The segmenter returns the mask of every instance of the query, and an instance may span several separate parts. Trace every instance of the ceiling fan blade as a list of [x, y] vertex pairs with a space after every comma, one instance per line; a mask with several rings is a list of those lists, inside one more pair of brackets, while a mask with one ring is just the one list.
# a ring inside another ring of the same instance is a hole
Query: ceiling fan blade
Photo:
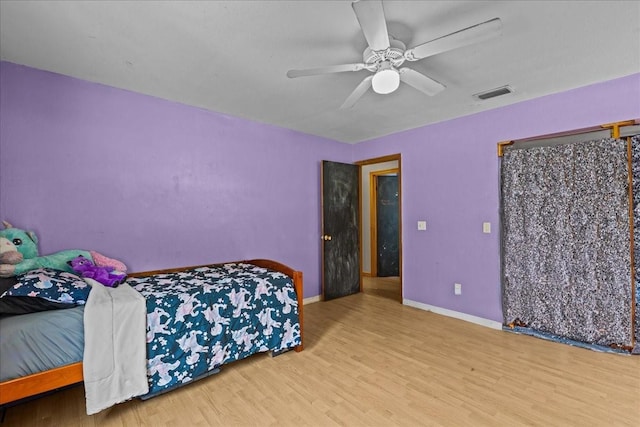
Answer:
[[496, 36], [500, 35], [502, 31], [502, 23], [500, 18], [495, 18], [488, 21], [471, 26], [422, 44], [407, 50], [405, 53], [405, 58], [410, 61], [415, 61], [444, 52], [472, 44], [478, 43]]
[[359, 71], [365, 68], [365, 64], [359, 63], [355, 63], [353, 64], [347, 64], [331, 66], [322, 67], [309, 69], [297, 70], [289, 70], [286, 75], [291, 78], [324, 74], [344, 72], [352, 72]]
[[404, 67], [398, 70], [401, 81], [430, 96], [434, 95], [445, 89], [445, 86], [438, 82], [412, 69]]
[[373, 78], [373, 74], [365, 78], [355, 89], [344, 102], [339, 109], [347, 109], [353, 107], [358, 100], [368, 91], [371, 86], [371, 81]]
[[390, 45], [383, 5], [381, 0], [357, 0], [351, 4], [369, 46], [374, 51], [379, 51], [387, 49]]

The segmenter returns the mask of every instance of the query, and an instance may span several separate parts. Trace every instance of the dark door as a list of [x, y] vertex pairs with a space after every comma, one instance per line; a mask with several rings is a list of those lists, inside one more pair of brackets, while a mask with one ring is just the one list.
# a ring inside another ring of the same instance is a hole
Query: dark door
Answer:
[[392, 276], [399, 276], [399, 239], [398, 216], [398, 180], [397, 176], [382, 176], [377, 176], [376, 207], [376, 215], [377, 255], [377, 276], [381, 277]]
[[359, 167], [355, 165], [326, 161], [322, 161], [322, 168], [322, 269], [322, 281], [323, 299], [328, 300], [360, 292], [359, 226]]

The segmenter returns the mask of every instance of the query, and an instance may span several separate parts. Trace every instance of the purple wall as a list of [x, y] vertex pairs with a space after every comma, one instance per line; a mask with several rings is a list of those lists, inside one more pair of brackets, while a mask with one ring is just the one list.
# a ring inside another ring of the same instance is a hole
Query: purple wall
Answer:
[[[355, 160], [371, 158], [393, 153], [402, 153], [402, 193], [404, 298], [418, 302], [502, 322], [500, 278], [499, 231], [499, 162], [496, 151], [496, 142], [518, 139], [583, 128], [640, 117], [640, 73], [630, 76], [532, 100], [384, 137], [356, 145]], [[463, 285], [462, 296], [454, 296], [452, 285], [457, 282]], [[491, 222], [492, 234], [482, 234], [482, 222]], [[427, 231], [417, 231], [417, 220], [427, 220]]]
[[0, 217], [19, 227], [35, 230], [40, 239], [40, 253], [46, 254], [65, 249], [92, 249], [122, 260], [134, 271], [252, 258], [272, 258], [303, 271], [305, 276], [305, 298], [320, 294], [320, 224], [319, 181], [321, 160], [351, 161], [352, 146], [284, 129], [253, 122], [5, 62], [0, 67]]
[[[512, 105], [354, 145], [345, 144], [8, 63], [0, 62], [0, 217], [39, 233], [41, 254], [72, 248], [93, 249], [125, 261], [132, 271], [259, 257], [277, 259], [305, 272], [305, 298], [320, 294], [320, 226], [319, 181], [320, 160], [355, 161], [396, 153], [402, 153], [404, 295], [407, 299], [501, 322], [499, 246], [497, 142], [569, 130], [640, 117], [640, 74]], [[453, 296], [453, 282], [463, 283], [463, 295]], [[482, 234], [482, 222], [492, 222], [492, 234]], [[416, 231], [417, 220], [427, 220], [427, 231]]]

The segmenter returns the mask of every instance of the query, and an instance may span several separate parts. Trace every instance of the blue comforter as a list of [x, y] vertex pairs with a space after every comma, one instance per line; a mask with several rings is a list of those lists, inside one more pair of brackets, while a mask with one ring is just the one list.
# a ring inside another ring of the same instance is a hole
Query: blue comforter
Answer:
[[140, 278], [129, 278], [126, 282], [145, 297], [147, 306], [147, 365], [150, 395], [188, 382], [226, 363], [244, 358], [255, 353], [267, 351], [279, 351], [295, 347], [301, 343], [297, 300], [292, 280], [284, 274], [248, 264], [234, 263]]

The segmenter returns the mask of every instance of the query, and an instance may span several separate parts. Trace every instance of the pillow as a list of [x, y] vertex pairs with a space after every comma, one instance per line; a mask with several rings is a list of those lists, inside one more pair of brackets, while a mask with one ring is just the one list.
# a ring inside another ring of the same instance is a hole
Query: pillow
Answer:
[[[39, 298], [26, 297], [20, 296], [4, 296], [0, 298], [0, 316], [25, 314], [49, 310], [71, 308], [75, 306], [71, 304], [65, 304], [54, 302]], [[5, 278], [0, 278], [0, 297], [9, 289], [18, 283], [18, 278], [15, 276]]]
[[3, 293], [0, 297], [1, 300], [7, 297], [27, 297], [45, 300], [51, 302], [73, 306], [85, 304], [91, 289], [90, 285], [81, 278], [69, 272], [43, 268], [30, 271], [17, 277], [17, 283]]

